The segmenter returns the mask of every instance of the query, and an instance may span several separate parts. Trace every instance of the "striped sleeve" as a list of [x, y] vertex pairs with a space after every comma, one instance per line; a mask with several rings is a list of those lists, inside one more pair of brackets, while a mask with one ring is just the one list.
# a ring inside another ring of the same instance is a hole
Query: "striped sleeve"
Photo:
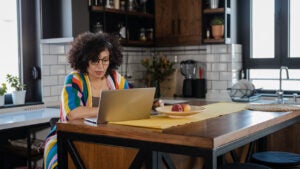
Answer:
[[65, 83], [62, 90], [61, 97], [61, 113], [62, 121], [65, 121], [67, 116], [69, 112], [80, 106], [86, 106], [91, 107], [92, 101], [88, 96], [91, 92], [89, 88], [90, 88], [88, 79], [87, 75], [82, 74], [77, 72], [73, 72], [66, 76]]
[[54, 169], [58, 168], [57, 148], [57, 140], [56, 129], [56, 125], [50, 132], [50, 133], [47, 137], [46, 142], [45, 140], [44, 157], [44, 168], [47, 169]]
[[129, 89], [129, 85], [127, 80], [120, 74], [116, 71], [114, 71], [109, 77], [108, 75], [108, 79], [107, 77], [109, 86], [111, 89]]

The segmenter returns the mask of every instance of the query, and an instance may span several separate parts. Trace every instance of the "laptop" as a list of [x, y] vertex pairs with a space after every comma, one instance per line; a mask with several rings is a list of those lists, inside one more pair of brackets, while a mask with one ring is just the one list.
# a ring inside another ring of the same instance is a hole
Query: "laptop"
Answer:
[[99, 107], [98, 114], [97, 118], [85, 118], [85, 120], [94, 123], [103, 123], [121, 121], [144, 119], [150, 118], [150, 113], [152, 109], [152, 105], [154, 100], [155, 88], [132, 88], [134, 89], [114, 90], [108, 90], [102, 91], [101, 96], [99, 103]]

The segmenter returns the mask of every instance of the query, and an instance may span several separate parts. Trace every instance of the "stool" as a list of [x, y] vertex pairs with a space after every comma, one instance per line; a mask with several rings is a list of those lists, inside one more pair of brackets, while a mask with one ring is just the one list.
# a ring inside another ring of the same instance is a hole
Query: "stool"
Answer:
[[230, 163], [232, 164], [227, 164], [223, 165], [219, 168], [217, 169], [272, 169], [270, 168], [262, 165], [251, 163]]
[[294, 167], [300, 165], [300, 155], [298, 154], [288, 152], [270, 151], [267, 151], [263, 152], [258, 152], [253, 154], [252, 156], [253, 162], [271, 167]]

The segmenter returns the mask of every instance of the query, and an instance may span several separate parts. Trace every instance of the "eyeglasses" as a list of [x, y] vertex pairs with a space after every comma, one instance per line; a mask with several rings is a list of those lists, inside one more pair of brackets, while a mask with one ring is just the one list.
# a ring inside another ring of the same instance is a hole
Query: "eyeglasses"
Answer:
[[91, 64], [95, 66], [97, 66], [100, 62], [101, 60], [102, 65], [105, 66], [109, 64], [109, 59], [108, 58], [104, 58], [102, 59], [98, 59], [98, 61], [94, 62], [92, 60]]

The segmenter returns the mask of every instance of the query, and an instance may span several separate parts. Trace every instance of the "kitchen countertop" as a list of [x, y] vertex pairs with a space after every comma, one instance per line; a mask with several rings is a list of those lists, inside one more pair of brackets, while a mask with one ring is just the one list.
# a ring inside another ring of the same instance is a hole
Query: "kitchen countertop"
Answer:
[[11, 112], [1, 113], [0, 116], [0, 130], [4, 130], [14, 128], [33, 125], [44, 123], [48, 123], [51, 118], [55, 117], [59, 117], [59, 109], [55, 108], [40, 108], [42, 109], [26, 110], [22, 110]]

